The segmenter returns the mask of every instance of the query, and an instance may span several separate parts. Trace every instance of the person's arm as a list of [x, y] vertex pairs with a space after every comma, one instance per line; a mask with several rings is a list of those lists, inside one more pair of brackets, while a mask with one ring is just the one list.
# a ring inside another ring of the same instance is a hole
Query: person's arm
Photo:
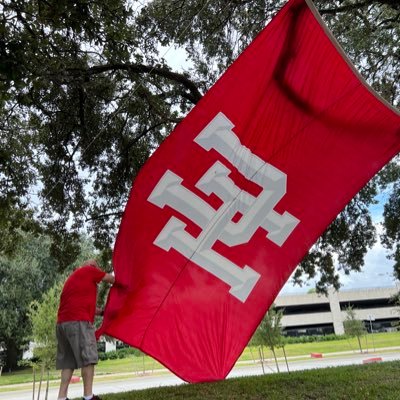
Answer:
[[113, 285], [113, 288], [117, 288], [120, 290], [125, 290], [127, 289], [127, 285], [115, 280], [115, 276], [112, 274], [106, 273], [103, 278], [102, 281]]
[[103, 316], [104, 312], [104, 310], [102, 308], [98, 307], [96, 307], [95, 315], [98, 316]]
[[106, 273], [103, 278], [102, 281], [110, 284], [114, 284], [115, 280], [115, 279], [114, 275], [107, 273]]

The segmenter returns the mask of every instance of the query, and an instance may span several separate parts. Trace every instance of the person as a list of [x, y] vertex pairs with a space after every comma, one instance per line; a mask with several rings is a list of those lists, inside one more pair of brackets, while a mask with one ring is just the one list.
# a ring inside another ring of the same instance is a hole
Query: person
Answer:
[[68, 278], [64, 284], [60, 299], [56, 327], [57, 345], [56, 368], [61, 370], [61, 381], [57, 400], [68, 400], [67, 394], [69, 385], [75, 369], [80, 368], [83, 381], [83, 400], [101, 400], [93, 394], [93, 389], [94, 368], [98, 361], [97, 345], [95, 335], [95, 329], [93, 325], [95, 315], [102, 315], [102, 310], [96, 306], [97, 298], [97, 284], [102, 281], [112, 284], [116, 281], [114, 276], [101, 270], [95, 260], [87, 260], [83, 265], [75, 270]]

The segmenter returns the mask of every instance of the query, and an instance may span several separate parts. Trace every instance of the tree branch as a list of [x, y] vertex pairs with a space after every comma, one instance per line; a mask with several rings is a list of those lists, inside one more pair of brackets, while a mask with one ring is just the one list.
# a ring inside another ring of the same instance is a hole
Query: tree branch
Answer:
[[381, 21], [377, 26], [383, 29], [391, 29], [395, 26], [393, 25], [388, 25], [391, 23], [398, 23], [400, 20], [400, 13], [398, 13], [395, 17], [386, 19]]
[[322, 9], [318, 12], [322, 15], [330, 14], [334, 14], [342, 12], [345, 12], [365, 7], [371, 4], [372, 3], [368, 1], [364, 1], [358, 3], [347, 5], [340, 7], [333, 8], [327, 9]]
[[164, 67], [154, 67], [142, 64], [118, 63], [113, 64], [109, 64], [94, 66], [87, 69], [79, 68], [70, 68], [65, 71], [74, 74], [78, 74], [95, 75], [111, 71], [124, 70], [131, 73], [138, 74], [147, 74], [156, 75], [176, 82], [184, 86], [189, 92], [184, 92], [184, 97], [186, 98], [194, 104], [196, 104], [203, 96], [198, 89], [196, 84], [187, 77], [186, 75], [174, 72]]
[[350, 11], [355, 9], [359, 9], [364, 7], [373, 5], [375, 4], [386, 5], [396, 10], [400, 10], [400, 4], [398, 0], [375, 0], [373, 1], [363, 1], [356, 3], [342, 6], [342, 7], [323, 9], [319, 10], [319, 11], [321, 15], [326, 14], [337, 14], [337, 13]]
[[117, 212], [106, 213], [104, 214], [98, 215], [86, 218], [85, 222], [107, 218], [111, 216], [113, 216], [122, 217], [123, 211], [119, 211]]
[[[161, 121], [145, 129], [130, 141], [126, 146], [127, 149], [129, 149], [136, 144], [139, 140], [145, 136], [150, 132], [155, 129], [159, 126], [163, 125], [166, 121]], [[183, 119], [181, 118], [177, 118], [179, 119], [175, 119], [167, 121], [168, 122], [178, 123]]]

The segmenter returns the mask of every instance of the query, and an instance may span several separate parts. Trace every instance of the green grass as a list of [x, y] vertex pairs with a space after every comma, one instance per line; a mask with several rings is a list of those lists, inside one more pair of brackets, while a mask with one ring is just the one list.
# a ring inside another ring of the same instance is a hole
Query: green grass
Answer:
[[[306, 343], [290, 344], [285, 347], [286, 355], [290, 357], [305, 355], [309, 355], [311, 353], [332, 353], [346, 351], [351, 351], [358, 352], [359, 348], [358, 343], [356, 338], [347, 339], [337, 340]], [[367, 350], [371, 353], [374, 349], [389, 347], [400, 346], [400, 332], [391, 332], [389, 333], [379, 333], [366, 335], [361, 341], [363, 351]], [[259, 358], [258, 349], [246, 347], [240, 359], [241, 360], [250, 360]], [[277, 348], [276, 353], [278, 357], [283, 357], [283, 351]], [[266, 354], [265, 354], [265, 356], [271, 356]]]
[[[152, 372], [157, 369], [164, 368], [160, 363], [147, 356], [130, 356], [123, 359], [119, 359], [100, 361], [96, 368], [96, 376], [104, 376], [112, 374], [127, 374], [148, 372]], [[2, 386], [26, 383], [32, 382], [32, 368], [27, 368], [21, 370], [9, 373], [3, 373], [0, 377], [0, 391]], [[60, 377], [60, 372], [55, 370], [50, 370], [50, 380], [59, 379]], [[39, 372], [37, 369], [36, 374], [36, 379], [39, 379]], [[75, 371], [78, 376], [81, 371]]]
[[[135, 356], [131, 356], [123, 359], [119, 359], [100, 361], [96, 368], [96, 376], [115, 374], [123, 374], [142, 373], [143, 371], [150, 372], [157, 369], [163, 368], [163, 366], [149, 357]], [[301, 356], [309, 357], [310, 353], [316, 352], [324, 354], [345, 351], [359, 351], [357, 341], [355, 338], [348, 340], [347, 339], [322, 342], [318, 342], [294, 344], [290, 344], [285, 347], [286, 353], [288, 357]], [[363, 339], [362, 344], [364, 350], [368, 348], [371, 353], [374, 344], [376, 349], [384, 347], [400, 346], [400, 332], [391, 332], [389, 333], [379, 333], [367, 336]], [[25, 370], [8, 373], [3, 373], [0, 377], [0, 386], [32, 382], [32, 369], [25, 369]], [[252, 348], [246, 347], [239, 361], [244, 361], [259, 360], [258, 348]], [[50, 371], [50, 379], [59, 379], [59, 372], [55, 371]], [[271, 352], [265, 349], [264, 353], [266, 358], [272, 358]], [[277, 357], [283, 357], [282, 350], [277, 349]]]
[[[25, 383], [32, 382], [33, 378], [32, 377], [32, 369], [29, 368], [9, 373], [4, 373], [0, 377], [0, 388], [5, 385], [11, 385]], [[60, 379], [60, 372], [53, 370], [55, 371], [50, 371], [50, 379]], [[36, 374], [38, 380], [39, 378], [39, 374], [37, 371]]]
[[115, 394], [102, 395], [102, 400], [175, 400], [179, 399], [192, 400], [323, 400], [368, 400], [373, 399], [396, 400], [400, 399], [400, 383], [399, 379], [400, 361], [375, 364], [330, 368], [289, 373], [273, 374], [261, 376], [230, 379], [214, 383], [194, 384], [127, 392]]
[[[122, 359], [99, 361], [99, 363], [96, 367], [96, 376], [115, 374], [124, 374], [141, 373], [144, 371], [151, 372], [157, 369], [164, 368], [163, 366], [148, 356], [142, 357], [129, 356], [129, 357]], [[10, 373], [3, 373], [0, 377], [0, 388], [5, 385], [21, 384], [24, 383], [32, 382], [32, 368], [28, 368]], [[60, 372], [55, 370], [50, 370], [50, 380], [59, 379], [60, 377]], [[37, 369], [36, 374], [36, 379], [39, 379], [39, 372]], [[75, 374], [80, 376], [80, 372], [78, 369]]]
[[135, 372], [137, 373], [145, 371], [152, 371], [156, 369], [164, 368], [161, 364], [151, 358], [147, 356], [129, 356], [129, 357], [122, 359], [100, 361], [96, 368], [96, 374], [98, 374], [129, 373]]

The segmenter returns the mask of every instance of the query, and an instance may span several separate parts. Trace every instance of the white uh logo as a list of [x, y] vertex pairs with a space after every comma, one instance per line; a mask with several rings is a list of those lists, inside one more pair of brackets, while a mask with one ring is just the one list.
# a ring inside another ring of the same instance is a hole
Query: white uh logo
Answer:
[[[202, 229], [201, 234], [196, 238], [185, 231], [186, 224], [175, 217], [171, 217], [153, 243], [166, 251], [174, 249], [210, 273], [222, 280], [231, 287], [229, 292], [239, 300], [245, 302], [261, 275], [247, 265], [240, 267], [212, 249], [217, 239], [230, 247], [248, 242], [259, 227], [263, 228], [268, 232], [266, 237], [280, 247], [300, 221], [287, 212], [279, 214], [273, 209], [286, 192], [286, 174], [265, 162], [240, 143], [238, 137], [232, 132], [233, 124], [223, 113], [218, 113], [214, 119], [207, 125], [195, 139], [196, 143], [206, 150], [214, 149], [239, 170], [244, 177], [257, 184], [264, 190], [256, 197], [240, 189], [229, 176], [231, 171], [225, 165], [218, 161], [208, 169], [195, 186], [207, 195], [214, 193], [224, 202], [217, 210], [191, 191], [181, 185], [183, 179], [167, 169], [147, 200], [161, 208], [167, 205], [180, 212]], [[238, 212], [242, 215], [239, 221], [233, 223], [232, 219]]]

